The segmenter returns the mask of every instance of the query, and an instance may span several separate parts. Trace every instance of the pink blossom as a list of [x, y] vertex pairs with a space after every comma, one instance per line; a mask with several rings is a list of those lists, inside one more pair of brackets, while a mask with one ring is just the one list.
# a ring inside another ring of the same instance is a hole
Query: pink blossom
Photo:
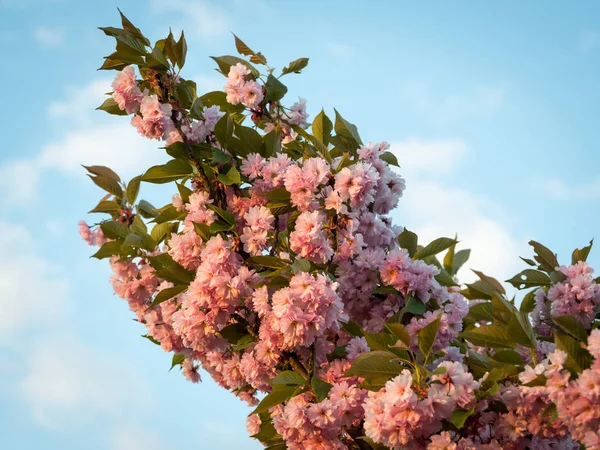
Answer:
[[139, 108], [143, 97], [142, 93], [138, 87], [135, 76], [135, 72], [133, 66], [127, 66], [122, 71], [118, 72], [112, 84], [114, 91], [112, 95], [113, 98], [117, 103], [120, 109], [125, 111], [129, 114], [136, 112]]

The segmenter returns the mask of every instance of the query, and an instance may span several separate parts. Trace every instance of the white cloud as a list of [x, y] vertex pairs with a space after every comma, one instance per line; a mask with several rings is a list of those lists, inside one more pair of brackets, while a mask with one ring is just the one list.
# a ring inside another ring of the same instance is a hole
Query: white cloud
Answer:
[[[54, 170], [76, 176], [83, 180], [85, 171], [80, 165], [105, 165], [111, 167], [125, 179], [138, 175], [146, 168], [165, 159], [165, 152], [159, 148], [165, 144], [141, 137], [131, 125], [127, 117], [112, 117], [104, 112], [95, 110], [110, 89], [109, 80], [101, 79], [92, 81], [87, 86], [70, 88], [65, 99], [51, 103], [47, 109], [48, 116], [56, 120], [58, 126], [64, 126], [66, 131], [62, 136], [43, 146], [38, 154], [28, 159], [8, 161], [0, 168], [0, 192], [4, 193], [0, 202], [16, 204], [34, 200], [37, 194], [39, 183], [45, 171]], [[29, 183], [22, 183], [22, 179], [27, 179]]]
[[112, 91], [110, 84], [112, 80], [107, 78], [93, 80], [84, 86], [72, 86], [67, 88], [67, 94], [64, 99], [50, 103], [46, 110], [48, 115], [53, 119], [62, 120], [69, 119], [72, 128], [74, 120], [76, 125], [86, 125], [97, 121], [100, 114], [107, 114], [103, 112], [99, 113], [94, 113], [95, 108], [101, 105], [103, 101], [107, 98], [106, 93]]
[[65, 41], [66, 35], [64, 28], [58, 27], [50, 27], [40, 26], [35, 29], [33, 34], [36, 41], [43, 45], [50, 47], [54, 47], [62, 45]]
[[221, 74], [209, 75], [199, 74], [190, 79], [196, 82], [198, 95], [202, 93], [210, 92], [219, 90], [223, 90], [225, 83], [225, 79]]
[[62, 339], [50, 338], [38, 341], [27, 355], [27, 374], [20, 384], [20, 390], [24, 400], [31, 408], [33, 417], [41, 426], [52, 427], [87, 422], [92, 423], [101, 417], [109, 417], [113, 422], [137, 413], [152, 406], [150, 391], [141, 373], [124, 360], [113, 355], [105, 354], [98, 350], [82, 345], [79, 340], [70, 338]]
[[328, 42], [324, 44], [325, 50], [331, 54], [337, 57], [344, 58], [350, 57], [354, 55], [355, 51], [352, 47], [348, 45], [343, 43], [333, 42]]
[[400, 142], [394, 144], [393, 150], [398, 158], [400, 165], [410, 171], [447, 172], [451, 171], [454, 167], [455, 163], [466, 153], [466, 146], [464, 141], [456, 139], [432, 140], [427, 141], [416, 138], [408, 138]]
[[37, 329], [40, 325], [47, 325], [56, 324], [66, 314], [66, 306], [64, 300], [68, 290], [68, 283], [61, 272], [55, 265], [39, 256], [31, 235], [23, 226], [0, 221], [0, 255], [6, 256], [0, 260], [0, 286], [2, 286], [2, 295], [0, 295], [0, 346], [13, 346], [20, 331]]
[[118, 426], [113, 432], [110, 437], [110, 445], [111, 450], [162, 450], [166, 448], [170, 448], [169, 444], [161, 439], [149, 430], [148, 429], [135, 426]]
[[588, 30], [581, 33], [578, 44], [580, 49], [584, 52], [589, 52], [593, 51], [598, 48], [600, 48], [600, 32], [591, 30]]
[[550, 196], [556, 199], [563, 200], [583, 200], [596, 199], [600, 198], [600, 178], [576, 185], [577, 184], [566, 184], [563, 180], [556, 178], [549, 178], [549, 179], [537, 181], [533, 184], [533, 188]]
[[401, 87], [401, 95], [412, 104], [415, 109], [424, 115], [437, 121], [445, 122], [459, 120], [468, 117], [493, 113], [503, 104], [507, 92], [504, 86], [479, 85], [466, 92], [439, 94], [433, 91], [431, 84], [420, 80], [406, 83]]
[[443, 141], [429, 141], [417, 140], [418, 146], [414, 144], [415, 140], [408, 140], [391, 144], [391, 150], [397, 154], [399, 161], [403, 164], [402, 155], [417, 148], [424, 155], [443, 155], [444, 165], [433, 164], [427, 156], [415, 157], [415, 167], [405, 164], [410, 174], [407, 178], [407, 188], [396, 212], [397, 222], [416, 232], [419, 236], [420, 242], [425, 243], [442, 236], [452, 237], [457, 234], [460, 241], [459, 248], [471, 248], [471, 257], [459, 275], [461, 281], [470, 282], [477, 278], [469, 269], [474, 268], [504, 281], [516, 273], [520, 266], [519, 255], [524, 253], [525, 247], [512, 234], [510, 221], [505, 218], [510, 216], [505, 213], [500, 205], [482, 196], [462, 188], [453, 187], [448, 181], [440, 182], [435, 179], [441, 169], [454, 167], [459, 157], [466, 153], [466, 143], [457, 140]]
[[189, 33], [204, 39], [227, 34], [231, 28], [230, 24], [231, 20], [225, 8], [214, 2], [203, 0], [171, 0], [167, 2], [156, 0], [152, 0], [151, 5], [156, 11], [161, 13], [165, 11], [174, 11], [180, 13], [187, 20], [191, 21], [193, 25], [184, 27], [191, 32]]

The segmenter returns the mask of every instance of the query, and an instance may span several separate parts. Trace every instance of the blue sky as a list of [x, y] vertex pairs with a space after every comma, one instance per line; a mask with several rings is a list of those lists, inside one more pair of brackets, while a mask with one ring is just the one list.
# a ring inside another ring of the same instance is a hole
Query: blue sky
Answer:
[[[522, 269], [517, 256], [530, 256], [526, 242], [533, 237], [552, 248], [568, 263], [571, 250], [600, 235], [600, 151], [600, 5], [596, 2], [436, 2], [270, 1], [125, 1], [119, 2], [0, 0], [0, 36], [4, 139], [0, 153], [0, 380], [0, 441], [5, 449], [87, 450], [221, 449], [260, 448], [246, 437], [244, 422], [248, 409], [205, 377], [201, 385], [188, 384], [176, 371], [168, 372], [170, 356], [138, 336], [145, 333], [108, 285], [108, 265], [88, 258], [92, 251], [77, 236], [77, 223], [99, 199], [100, 191], [86, 178], [79, 164], [108, 164], [128, 179], [165, 158], [155, 144], [140, 139], [124, 118], [113, 118], [94, 110], [108, 90], [113, 74], [95, 71], [115, 44], [95, 28], [118, 24], [117, 5], [153, 40], [166, 36], [169, 26], [187, 31], [189, 51], [184, 75], [206, 90], [220, 89], [223, 83], [208, 56], [234, 53], [231, 30], [279, 67], [302, 55], [312, 58], [304, 74], [288, 77], [290, 104], [298, 96], [307, 97], [310, 115], [337, 107], [347, 119], [357, 124], [365, 141], [388, 140], [399, 157], [408, 190], [393, 218], [428, 239], [457, 232], [463, 246], [473, 248], [472, 266], [504, 279]], [[170, 189], [143, 186], [141, 196], [160, 206], [168, 201]], [[594, 251], [589, 261], [599, 264], [600, 252]]]

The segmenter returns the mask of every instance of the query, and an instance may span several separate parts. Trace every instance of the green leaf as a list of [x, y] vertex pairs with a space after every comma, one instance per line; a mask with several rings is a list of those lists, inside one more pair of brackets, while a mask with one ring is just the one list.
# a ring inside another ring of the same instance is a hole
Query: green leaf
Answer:
[[214, 57], [210, 57], [219, 65], [219, 70], [223, 75], [227, 77], [229, 73], [230, 67], [240, 63], [244, 65], [251, 71], [252, 75], [255, 79], [260, 76], [260, 72], [251, 64], [247, 61], [241, 58], [233, 56], [225, 55], [226, 56]]
[[139, 39], [147, 45], [150, 46], [150, 42], [148, 40], [138, 28], [134, 26], [128, 18], [123, 14], [119, 8], [117, 8], [120, 14], [123, 29], [131, 34], [135, 37]]
[[333, 128], [333, 124], [325, 113], [323, 108], [320, 113], [316, 116], [312, 124], [312, 132], [316, 138], [320, 141], [326, 146], [329, 144]]
[[394, 360], [398, 357], [393, 353], [386, 351], [374, 351], [360, 354], [353, 362], [350, 368], [344, 376], [358, 376], [366, 379], [383, 378], [390, 379], [400, 374], [402, 367]]
[[248, 154], [251, 153], [262, 153], [263, 141], [261, 135], [253, 128], [243, 126], [238, 124], [234, 126], [234, 132], [236, 136], [239, 140], [241, 145], [244, 149], [244, 153]]
[[572, 264], [574, 265], [578, 263], [580, 261], [586, 261], [589, 254], [592, 248], [593, 244], [593, 239], [592, 239], [589, 244], [589, 245], [580, 249], [575, 249], [572, 254]]
[[409, 256], [413, 257], [417, 249], [418, 238], [416, 234], [412, 232], [405, 228], [402, 232], [398, 237], [398, 242], [401, 248], [407, 249]]
[[457, 243], [459, 241], [449, 238], [443, 237], [435, 240], [414, 254], [413, 259], [423, 259], [430, 256], [433, 256], [449, 248]]
[[211, 237], [211, 234], [209, 226], [205, 224], [201, 223], [193, 223], [196, 233], [201, 237], [204, 242], [208, 241]]
[[569, 315], [565, 315], [561, 316], [552, 318], [553, 322], [557, 324], [561, 329], [572, 336], [578, 340], [582, 342], [586, 342], [588, 337], [587, 332], [583, 324], [580, 320], [573, 316]]
[[399, 163], [396, 156], [391, 152], [387, 151], [380, 155], [380, 159], [393, 166], [400, 167]]
[[123, 194], [122, 189], [118, 183], [115, 179], [100, 175], [94, 176], [88, 175], [90, 178], [97, 186], [113, 195], [118, 198], [122, 198]]
[[217, 148], [213, 148], [212, 153], [212, 157], [211, 161], [216, 164], [224, 164], [230, 161], [232, 157], [221, 150]]
[[454, 424], [457, 429], [462, 429], [466, 421], [475, 411], [475, 407], [473, 407], [468, 410], [461, 409], [457, 409], [452, 412], [450, 421]]
[[508, 349], [506, 350], [497, 350], [494, 352], [493, 359], [496, 361], [516, 365], [523, 365], [524, 363], [523, 358], [520, 354], [512, 350]]
[[460, 336], [472, 343], [472, 344], [485, 347], [515, 348], [517, 344], [508, 333], [508, 332], [505, 328], [495, 325], [484, 325], [479, 327], [473, 328], [467, 331], [462, 332]]
[[171, 204], [169, 204], [159, 210], [157, 210], [158, 214], [154, 219], [154, 223], [161, 223], [168, 222], [174, 220], [178, 220], [183, 218], [186, 216], [186, 212], [179, 211]]
[[265, 85], [266, 91], [265, 102], [277, 102], [283, 98], [287, 92], [287, 87], [271, 74], [269, 74]]
[[272, 392], [265, 397], [263, 399], [251, 414], [258, 414], [266, 412], [271, 408], [284, 402], [292, 397], [296, 391], [296, 386], [279, 385], [276, 390], [275, 387]]
[[121, 206], [117, 202], [113, 201], [101, 200], [95, 208], [90, 211], [90, 213], [115, 213], [121, 210]]
[[114, 255], [118, 255], [122, 254], [121, 246], [123, 242], [122, 240], [116, 240], [112, 241], [109, 241], [103, 244], [100, 248], [92, 257], [99, 259], [103, 259], [108, 258]]
[[453, 264], [454, 271], [453, 275], [457, 275], [456, 274], [460, 269], [467, 261], [469, 259], [471, 250], [469, 249], [465, 249], [459, 251], [455, 253], [454, 258], [454, 266]]
[[236, 225], [235, 216], [231, 212], [215, 206], [211, 204], [207, 204], [206, 207], [212, 210], [226, 223], [230, 225], [234, 226]]
[[441, 317], [439, 317], [432, 322], [421, 329], [418, 333], [418, 345], [424, 359], [424, 364], [426, 364], [428, 360], [437, 335], [437, 332], [439, 328]]
[[294, 273], [301, 272], [310, 272], [311, 270], [311, 265], [310, 261], [307, 260], [302, 258], [297, 258], [294, 262], [290, 267], [290, 268]]
[[135, 217], [130, 227], [131, 232], [137, 235], [142, 236], [146, 234], [147, 234], [147, 227], [146, 225], [140, 217], [141, 216], [135, 216]]
[[311, 385], [316, 397], [318, 403], [326, 399], [330, 390], [334, 386], [322, 380], [316, 376], [313, 376], [311, 380]]
[[274, 156], [278, 155], [281, 151], [281, 130], [278, 124], [273, 130], [265, 135], [264, 138], [265, 151], [263, 156], [268, 157]]
[[551, 279], [544, 273], [536, 270], [530, 269], [526, 269], [521, 272], [510, 279], [506, 281], [511, 284], [518, 289], [525, 289], [530, 287], [539, 286], [549, 286], [551, 283]]
[[499, 281], [492, 277], [488, 276], [481, 272], [476, 270], [472, 270], [481, 280], [487, 283], [491, 286], [493, 290], [501, 294], [505, 294], [506, 292], [504, 288], [500, 283]]
[[[393, 346], [396, 348], [401, 348], [410, 349], [410, 336], [408, 332], [402, 324], [398, 323], [386, 323], [385, 328], [390, 331], [393, 335], [397, 337], [399, 341]], [[399, 347], [399, 342], [405, 345]]]
[[282, 75], [285, 75], [291, 73], [295, 73], [299, 74], [308, 64], [309, 60], [309, 58], [299, 58], [289, 63], [282, 71]]
[[140, 55], [146, 55], [147, 53], [146, 47], [147, 43], [147, 39], [138, 37], [135, 34], [128, 30], [120, 29], [112, 27], [100, 27], [99, 29], [103, 31], [107, 36], [112, 36], [119, 42], [130, 49], [132, 51]]
[[579, 373], [590, 367], [592, 360], [590, 353], [586, 349], [582, 348], [581, 343], [567, 335], [555, 331], [554, 336], [555, 344], [557, 349], [565, 351], [567, 353], [568, 357], [565, 365]]
[[357, 127], [344, 119], [337, 110], [335, 110], [336, 118], [334, 128], [337, 135], [351, 140], [356, 143], [355, 149], [363, 144], [361, 139], [358, 133]]
[[102, 176], [113, 180], [120, 183], [121, 180], [117, 173], [108, 167], [104, 166], [93, 165], [95, 166], [83, 166], [87, 171], [94, 175]]
[[184, 292], [188, 289], [188, 285], [179, 285], [172, 287], [163, 289], [157, 294], [148, 309], [152, 308], [159, 305], [164, 302], [171, 299]]
[[272, 385], [291, 385], [300, 386], [306, 384], [307, 380], [297, 373], [291, 370], [287, 370], [281, 372], [275, 376], [271, 382]]
[[406, 303], [405, 307], [406, 311], [415, 315], [423, 315], [426, 310], [426, 305], [420, 300], [413, 296], [409, 294], [406, 299]]
[[227, 96], [225, 92], [221, 91], [212, 91], [203, 95], [199, 98], [204, 106], [209, 107], [214, 106], [218, 106], [221, 111], [229, 113], [240, 112], [244, 110], [244, 106], [242, 104], [234, 105], [229, 104], [226, 99]]
[[223, 328], [219, 332], [223, 338], [227, 339], [231, 344], [237, 344], [241, 339], [249, 334], [247, 329], [245, 325], [241, 323], [236, 322], [228, 325]]
[[239, 53], [246, 56], [251, 56], [250, 61], [256, 63], [266, 65], [267, 61], [265, 57], [259, 52], [257, 53], [252, 50], [240, 39], [234, 34], [236, 48]]
[[95, 109], [97, 110], [101, 110], [113, 115], [117, 115], [124, 116], [129, 114], [124, 110], [120, 109], [116, 101], [111, 97], [102, 102], [104, 103]]
[[170, 65], [163, 51], [157, 46], [155, 46], [152, 51], [151, 54], [146, 57], [146, 63], [148, 68], [159, 71], [166, 71], [170, 69]]
[[264, 255], [259, 256], [253, 256], [247, 259], [246, 262], [251, 265], [278, 269], [290, 266], [289, 265], [289, 262], [283, 260], [279, 258], [272, 256]]
[[194, 273], [186, 269], [172, 259], [172, 257], [167, 253], [163, 253], [156, 256], [148, 256], [147, 258], [154, 269], [157, 276], [178, 285], [181, 284], [189, 284], [194, 278]]
[[365, 334], [361, 327], [355, 322], [350, 320], [347, 322], [342, 322], [341, 324], [344, 331], [352, 336], [356, 337], [360, 337], [365, 336]]
[[193, 173], [193, 168], [189, 163], [180, 159], [174, 159], [163, 165], [153, 166], [145, 172], [141, 179], [143, 181], [158, 184], [163, 184], [186, 177]]
[[104, 235], [105, 236], [110, 239], [114, 239], [125, 238], [129, 233], [129, 228], [124, 223], [112, 220], [114, 221], [109, 221], [101, 223], [100, 227]]
[[170, 370], [172, 370], [176, 365], [180, 365], [184, 362], [185, 358], [185, 355], [183, 354], [174, 354], [172, 360], [172, 364]]
[[233, 142], [233, 122], [229, 114], [225, 114], [224, 116], [219, 119], [215, 126], [214, 131], [215, 136], [222, 148], [226, 148], [230, 150], [229, 146], [230, 142]]
[[508, 326], [508, 332], [511, 338], [518, 343], [532, 349], [537, 349], [537, 340], [527, 314], [519, 311], [514, 311], [510, 319]]
[[150, 235], [156, 243], [160, 243], [165, 237], [170, 236], [173, 231], [173, 224], [168, 222], [157, 224], [151, 229]]
[[521, 302], [521, 304], [519, 310], [524, 313], [528, 314], [534, 310], [535, 306], [535, 293], [537, 289], [531, 291], [525, 295]]
[[222, 174], [222, 173], [218, 175], [218, 179], [224, 184], [228, 186], [235, 184], [241, 184], [241, 176], [239, 172], [236, 168], [237, 167], [232, 166], [227, 173], [228, 174]]
[[365, 337], [367, 341], [369, 348], [374, 351], [377, 350], [381, 350], [386, 351], [397, 342], [397, 338], [389, 333], [365, 333]]
[[187, 48], [187, 44], [185, 38], [183, 30], [180, 37], [181, 38], [177, 42], [173, 48], [175, 59], [177, 64], [180, 69], [184, 66], [186, 60]]
[[140, 176], [132, 178], [127, 186], [126, 190], [127, 194], [127, 201], [130, 205], [134, 205], [136, 200], [139, 193], [141, 177]]
[[533, 240], [528, 243], [534, 248], [535, 254], [534, 258], [539, 264], [540, 269], [549, 273], [553, 272], [559, 265], [556, 254], [541, 244]]

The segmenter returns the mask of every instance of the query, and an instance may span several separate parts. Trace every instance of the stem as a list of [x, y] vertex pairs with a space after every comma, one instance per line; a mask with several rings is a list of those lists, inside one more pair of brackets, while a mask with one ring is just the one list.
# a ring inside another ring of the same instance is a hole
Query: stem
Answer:
[[288, 362], [289, 362], [293, 370], [303, 377], [303, 378], [307, 380], [309, 379], [309, 375], [307, 371], [295, 354], [290, 354], [288, 358]]

